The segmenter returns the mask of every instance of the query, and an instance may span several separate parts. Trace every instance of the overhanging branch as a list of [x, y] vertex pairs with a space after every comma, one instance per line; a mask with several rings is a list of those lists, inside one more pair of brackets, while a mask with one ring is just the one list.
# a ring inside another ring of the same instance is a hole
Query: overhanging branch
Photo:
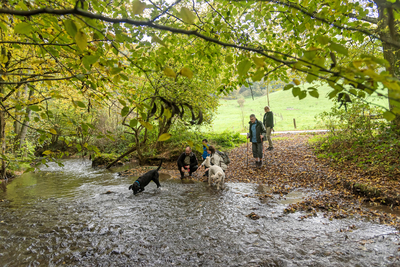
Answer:
[[[151, 21], [139, 21], [126, 18], [110, 18], [99, 14], [95, 14], [79, 9], [74, 9], [56, 10], [48, 8], [45, 8], [33, 10], [18, 10], [4, 9], [0, 9], [0, 14], [4, 14], [24, 16], [32, 16], [41, 14], [66, 15], [76, 15], [99, 20], [111, 23], [125, 23], [140, 27], [146, 27], [169, 32], [191, 36], [195, 36], [206, 41], [225, 47], [229, 47], [256, 53], [287, 66], [291, 66], [297, 62], [283, 60], [268, 54], [263, 49], [259, 49], [246, 46], [238, 45], [221, 41], [202, 34], [195, 30], [186, 30], [152, 23]], [[283, 2], [278, 0], [261, 0], [264, 1], [282, 5], [296, 9], [311, 17], [338, 28], [346, 30], [353, 30], [364, 33], [370, 36], [383, 41], [395, 47], [400, 48], [400, 44], [396, 42], [389, 42], [367, 31], [343, 26], [332, 23], [330, 21], [320, 18], [298, 6], [292, 3]], [[323, 72], [341, 75], [339, 74], [319, 66], [316, 66]], [[298, 69], [304, 73], [308, 73], [308, 71]], [[1, 84], [19, 84], [17, 83], [0, 83]], [[354, 80], [342, 77], [351, 82]], [[315, 65], [309, 62], [308, 62], [309, 65]], [[322, 79], [326, 80], [328, 78], [324, 77]], [[242, 0], [235, 0], [240, 2]], [[275, 51], [269, 51], [273, 53]], [[299, 61], [303, 61], [300, 58]]]
[[28, 80], [17, 82], [0, 82], [0, 84], [11, 85], [9, 84], [14, 84], [18, 85], [23, 84], [36, 82], [45, 81], [53, 81], [64, 80], [68, 80], [74, 78], [76, 78], [76, 74], [75, 76], [71, 76], [62, 78], [56, 78], [44, 79]]

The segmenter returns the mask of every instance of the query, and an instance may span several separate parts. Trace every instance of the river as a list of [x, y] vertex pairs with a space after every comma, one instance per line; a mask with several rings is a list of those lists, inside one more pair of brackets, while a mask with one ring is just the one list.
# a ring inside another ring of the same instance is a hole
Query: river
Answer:
[[[398, 249], [399, 239], [396, 229], [387, 226], [354, 219], [328, 220], [321, 215], [303, 220], [298, 220], [303, 213], [283, 214], [283, 209], [292, 201], [273, 198], [267, 201], [248, 196], [263, 192], [263, 186], [240, 183], [228, 183], [225, 191], [218, 191], [204, 183], [173, 179], [166, 174], [161, 175], [161, 190], [152, 181], [143, 193], [134, 196], [127, 188], [134, 181], [135, 177], [121, 177], [116, 173], [120, 170], [91, 169], [91, 162], [80, 159], [67, 159], [62, 168], [52, 163], [39, 172], [25, 174], [15, 179], [0, 191], [0, 266], [7, 266], [390, 266], [397, 266], [399, 255]], [[245, 216], [254, 211], [261, 218], [255, 221]]]

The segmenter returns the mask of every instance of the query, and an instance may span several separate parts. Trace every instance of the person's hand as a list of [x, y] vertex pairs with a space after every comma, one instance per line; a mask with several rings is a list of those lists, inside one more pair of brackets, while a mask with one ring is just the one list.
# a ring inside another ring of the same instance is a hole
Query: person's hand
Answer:
[[208, 168], [206, 169], [204, 170], [207, 171], [210, 169]]
[[260, 135], [260, 138], [263, 139], [263, 135]]
[[181, 170], [183, 173], [185, 171], [184, 167], [182, 167]]

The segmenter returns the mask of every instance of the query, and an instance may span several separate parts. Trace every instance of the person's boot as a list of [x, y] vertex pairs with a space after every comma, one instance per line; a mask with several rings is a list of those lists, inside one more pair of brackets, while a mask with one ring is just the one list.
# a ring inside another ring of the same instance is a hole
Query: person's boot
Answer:
[[259, 163], [259, 168], [263, 167], [262, 166], [262, 160], [260, 160]]
[[258, 161], [256, 161], [256, 168], [259, 168], [260, 164], [259, 166], [260, 162]]

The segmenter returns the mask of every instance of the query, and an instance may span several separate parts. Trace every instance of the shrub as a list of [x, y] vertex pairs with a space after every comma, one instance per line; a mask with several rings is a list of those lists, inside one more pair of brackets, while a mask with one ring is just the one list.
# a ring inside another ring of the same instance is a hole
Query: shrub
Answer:
[[309, 141], [309, 144], [316, 148], [319, 158], [331, 158], [335, 162], [340, 164], [346, 162], [353, 164], [366, 171], [380, 174], [384, 172], [392, 177], [398, 176], [399, 172], [400, 145], [399, 134], [383, 119], [378, 119], [382, 112], [381, 108], [372, 107], [355, 99], [346, 112], [346, 110], [338, 110], [336, 104], [330, 112], [324, 112], [318, 116], [326, 126], [329, 131], [326, 135], [320, 136], [316, 136]]

